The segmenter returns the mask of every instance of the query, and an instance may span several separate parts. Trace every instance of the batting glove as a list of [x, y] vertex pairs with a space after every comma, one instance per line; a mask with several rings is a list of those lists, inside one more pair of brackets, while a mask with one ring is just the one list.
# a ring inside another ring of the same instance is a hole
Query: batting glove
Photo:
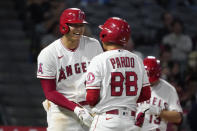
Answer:
[[162, 108], [160, 107], [155, 106], [151, 105], [150, 104], [149, 113], [152, 114], [159, 116], [162, 110]]
[[139, 127], [143, 127], [142, 126], [144, 122], [145, 113], [141, 112], [137, 115], [135, 125]]
[[74, 112], [78, 117], [86, 126], [90, 127], [93, 120], [93, 118], [90, 114], [87, 109], [83, 108], [77, 106], [74, 110]]

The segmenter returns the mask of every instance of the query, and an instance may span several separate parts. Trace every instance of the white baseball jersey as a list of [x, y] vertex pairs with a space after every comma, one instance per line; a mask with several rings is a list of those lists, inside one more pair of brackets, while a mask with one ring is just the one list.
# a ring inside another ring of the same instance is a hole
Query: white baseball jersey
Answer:
[[141, 58], [134, 54], [126, 50], [120, 49], [115, 49], [117, 50], [113, 50], [107, 51], [93, 58], [87, 70], [86, 87], [86, 89], [100, 89], [100, 100], [97, 104], [93, 109], [93, 112], [101, 113], [105, 112], [109, 110], [116, 109], [119, 107], [126, 107], [134, 111], [136, 110], [136, 102], [140, 94], [140, 92], [143, 86], [148, 86], [149, 84], [148, 78], [142, 62]]
[[[138, 104], [138, 110], [142, 110], [142, 108], [147, 107], [147, 109], [149, 105], [152, 105], [160, 107], [165, 107], [166, 110], [173, 111], [182, 112], [182, 108], [181, 108], [178, 96], [175, 88], [170, 84], [166, 81], [162, 79], [159, 79], [160, 83], [159, 81], [158, 85], [154, 86], [151, 87], [151, 97], [148, 101]], [[155, 129], [159, 129], [161, 131], [166, 131], [167, 127], [167, 121], [156, 116], [148, 113], [148, 110], [145, 114], [145, 118], [141, 131], [155, 131]]]
[[71, 101], [79, 102], [81, 101], [85, 101], [85, 92], [86, 94], [85, 87], [85, 75], [87, 71], [87, 66], [88, 66], [91, 59], [102, 52], [102, 49], [99, 42], [96, 39], [87, 37], [85, 36], [81, 36], [79, 46], [73, 51], [68, 49], [62, 44], [61, 39], [59, 39], [55, 41], [44, 49], [41, 52], [38, 57], [38, 65], [37, 76], [38, 78], [49, 79], [56, 79], [56, 90], [60, 93], [64, 95], [65, 97]]

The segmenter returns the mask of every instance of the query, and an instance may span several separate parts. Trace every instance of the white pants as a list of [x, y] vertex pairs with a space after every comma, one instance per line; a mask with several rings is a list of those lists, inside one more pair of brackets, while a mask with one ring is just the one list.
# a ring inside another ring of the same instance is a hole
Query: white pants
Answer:
[[129, 114], [124, 114], [126, 115], [120, 114], [110, 114], [102, 113], [104, 114], [100, 114], [95, 116], [91, 126], [90, 131], [135, 131], [140, 130], [133, 124], [135, 123], [134, 118], [135, 120], [134, 116], [132, 116]]
[[64, 108], [60, 107], [57, 105], [51, 102], [48, 103], [50, 103], [50, 107], [48, 109], [47, 114], [47, 118], [48, 126], [47, 131], [87, 131], [89, 130], [88, 127], [83, 124], [76, 115], [75, 113], [71, 111]]

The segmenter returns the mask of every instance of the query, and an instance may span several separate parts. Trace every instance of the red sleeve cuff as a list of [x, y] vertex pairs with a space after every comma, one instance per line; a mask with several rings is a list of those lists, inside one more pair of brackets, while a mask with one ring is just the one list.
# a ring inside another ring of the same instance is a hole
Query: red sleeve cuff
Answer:
[[86, 100], [90, 106], [94, 106], [98, 103], [100, 96], [100, 89], [88, 89], [87, 92]]
[[151, 97], [151, 91], [150, 86], [144, 86], [141, 91], [140, 95], [137, 101], [137, 103], [139, 103], [150, 99]]

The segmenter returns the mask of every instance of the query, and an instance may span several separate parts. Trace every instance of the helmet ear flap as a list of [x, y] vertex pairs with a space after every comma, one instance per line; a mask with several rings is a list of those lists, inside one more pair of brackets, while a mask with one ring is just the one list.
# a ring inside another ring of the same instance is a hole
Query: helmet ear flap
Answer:
[[105, 34], [102, 34], [101, 37], [104, 38], [108, 35]]
[[100, 32], [100, 36], [99, 34], [100, 38], [100, 40], [103, 42], [108, 42], [106, 40], [107, 36], [106, 38], [107, 34], [105, 29], [104, 29]]
[[63, 27], [63, 25], [60, 25], [60, 31], [63, 35], [68, 33], [69, 31], [70, 30], [68, 25], [66, 23]]

